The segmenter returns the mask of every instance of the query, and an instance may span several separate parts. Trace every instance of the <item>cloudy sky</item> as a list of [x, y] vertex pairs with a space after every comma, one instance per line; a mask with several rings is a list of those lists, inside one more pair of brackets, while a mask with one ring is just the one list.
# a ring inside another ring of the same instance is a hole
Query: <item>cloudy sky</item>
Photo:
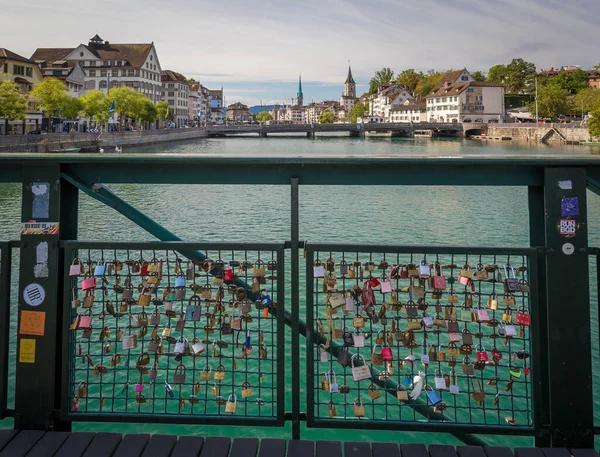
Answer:
[[539, 70], [573, 63], [588, 69], [600, 62], [600, 29], [596, 23], [600, 13], [600, 0], [264, 0], [172, 0], [168, 2], [155, 0], [134, 1], [116, 0], [55, 0], [51, 2], [0, 0], [0, 45], [29, 58], [37, 47], [74, 47], [98, 33], [103, 39], [116, 43], [155, 42], [162, 68], [178, 71], [213, 88], [224, 86], [227, 105], [238, 100], [250, 104], [285, 102], [295, 97], [298, 73], [302, 73], [305, 102], [336, 98], [341, 94], [350, 58], [359, 93], [364, 92], [374, 71], [386, 65], [397, 71], [407, 68], [418, 70], [460, 68], [485, 71], [496, 63], [508, 63], [514, 56], [535, 62]]

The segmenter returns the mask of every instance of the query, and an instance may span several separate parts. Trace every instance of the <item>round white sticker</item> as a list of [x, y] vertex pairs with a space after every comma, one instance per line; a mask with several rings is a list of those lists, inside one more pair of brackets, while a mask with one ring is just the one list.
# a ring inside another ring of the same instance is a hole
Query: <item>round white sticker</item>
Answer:
[[26, 286], [23, 292], [23, 297], [26, 303], [31, 306], [34, 307], [41, 305], [44, 301], [45, 297], [45, 292], [44, 288], [40, 285], [36, 283], [33, 283]]
[[563, 253], [567, 255], [571, 255], [573, 254], [575, 249], [573, 244], [569, 243], [565, 243], [562, 247], [562, 249]]

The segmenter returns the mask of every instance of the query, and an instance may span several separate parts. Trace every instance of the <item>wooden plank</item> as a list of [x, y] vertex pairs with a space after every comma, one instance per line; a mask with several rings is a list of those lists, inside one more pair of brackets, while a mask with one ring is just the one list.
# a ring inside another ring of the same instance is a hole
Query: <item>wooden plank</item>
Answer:
[[198, 457], [203, 447], [204, 442], [204, 438], [200, 437], [190, 436], [180, 436], [170, 457]]
[[150, 434], [129, 434], [124, 436], [121, 442], [112, 457], [140, 457], [146, 447], [150, 438]]
[[600, 457], [599, 453], [594, 449], [570, 449], [571, 454], [575, 457]]
[[35, 430], [21, 430], [0, 453], [0, 457], [21, 457], [26, 455], [43, 436], [46, 432]]
[[373, 457], [400, 457], [400, 449], [396, 443], [372, 443], [372, 453]]
[[96, 433], [88, 432], [79, 432], [75, 433], [71, 433], [67, 440], [63, 444], [55, 456], [56, 457], [81, 457], [96, 435]]
[[[372, 457], [371, 448], [371, 444], [367, 442], [344, 442], [344, 457]], [[396, 450], [398, 449], [396, 445]]]
[[514, 453], [515, 457], [544, 457], [544, 454], [540, 448], [524, 447], [518, 447], [514, 448]]
[[0, 430], [0, 450], [2, 450], [15, 436], [18, 432], [18, 430], [10, 429], [8, 430]]
[[511, 449], [507, 447], [497, 446], [485, 446], [483, 447], [484, 451], [488, 457], [514, 457], [513, 453]]
[[457, 457], [457, 453], [455, 447], [450, 445], [431, 444], [429, 447], [429, 453], [431, 457]]
[[259, 445], [259, 440], [255, 438], [238, 438], [233, 441], [229, 457], [256, 457]]
[[118, 446], [122, 438], [122, 435], [117, 433], [97, 433], [92, 441], [83, 455], [83, 457], [111, 457]]
[[156, 434], [152, 435], [141, 457], [169, 457], [171, 453], [177, 442], [177, 437], [174, 435], [170, 435]]
[[281, 439], [270, 439], [266, 438], [261, 440], [260, 445], [260, 449], [258, 457], [285, 457], [287, 440]]
[[57, 451], [68, 438], [71, 434], [68, 432], [47, 432], [36, 444], [27, 455], [27, 457], [53, 457]]
[[457, 446], [456, 450], [459, 456], [460, 457], [486, 457], [486, 454], [482, 446]]
[[288, 442], [288, 446], [287, 457], [314, 457], [314, 441], [304, 440], [292, 440]]
[[571, 453], [565, 448], [542, 448], [542, 450], [543, 454], [547, 457], [571, 457]]
[[340, 441], [321, 440], [316, 442], [316, 448], [315, 457], [342, 457], [342, 446]]
[[423, 444], [411, 443], [406, 444], [400, 444], [401, 453], [403, 457], [429, 457], [429, 454], [425, 445]]
[[231, 443], [231, 439], [228, 437], [209, 437], [205, 439], [205, 440], [200, 457], [227, 457], [230, 449]]

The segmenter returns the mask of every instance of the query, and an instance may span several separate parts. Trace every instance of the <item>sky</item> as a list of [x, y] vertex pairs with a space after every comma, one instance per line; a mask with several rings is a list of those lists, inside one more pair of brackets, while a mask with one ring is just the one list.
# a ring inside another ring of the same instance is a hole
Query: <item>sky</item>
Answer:
[[95, 34], [113, 43], [154, 42], [162, 68], [176, 71], [198, 80], [209, 88], [224, 88], [227, 105], [239, 101], [250, 105], [288, 103], [296, 96], [298, 74], [302, 74], [304, 103], [337, 98], [341, 95], [350, 59], [358, 95], [368, 90], [368, 81], [376, 70], [387, 66], [396, 72], [409, 68], [425, 71], [432, 68], [442, 70], [462, 68], [486, 71], [492, 66], [519, 57], [535, 63], [538, 69], [574, 64], [589, 69], [600, 62], [600, 27], [596, 24], [600, 13], [600, 0], [254, 0], [172, 0], [168, 1], [140, 0], [55, 0], [51, 2], [0, 0], [0, 46], [29, 58], [37, 47], [74, 47], [89, 40]]

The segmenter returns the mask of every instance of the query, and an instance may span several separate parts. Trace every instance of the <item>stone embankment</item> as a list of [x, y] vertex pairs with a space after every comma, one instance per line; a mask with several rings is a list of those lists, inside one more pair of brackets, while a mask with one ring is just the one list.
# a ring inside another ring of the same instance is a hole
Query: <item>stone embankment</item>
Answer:
[[570, 127], [565, 127], [561, 124], [549, 124], [542, 126], [524, 126], [520, 125], [516, 126], [496, 126], [490, 123], [487, 127], [487, 139], [514, 140], [529, 142], [540, 142], [557, 143], [578, 144], [582, 142], [592, 141], [592, 138], [587, 128]]

